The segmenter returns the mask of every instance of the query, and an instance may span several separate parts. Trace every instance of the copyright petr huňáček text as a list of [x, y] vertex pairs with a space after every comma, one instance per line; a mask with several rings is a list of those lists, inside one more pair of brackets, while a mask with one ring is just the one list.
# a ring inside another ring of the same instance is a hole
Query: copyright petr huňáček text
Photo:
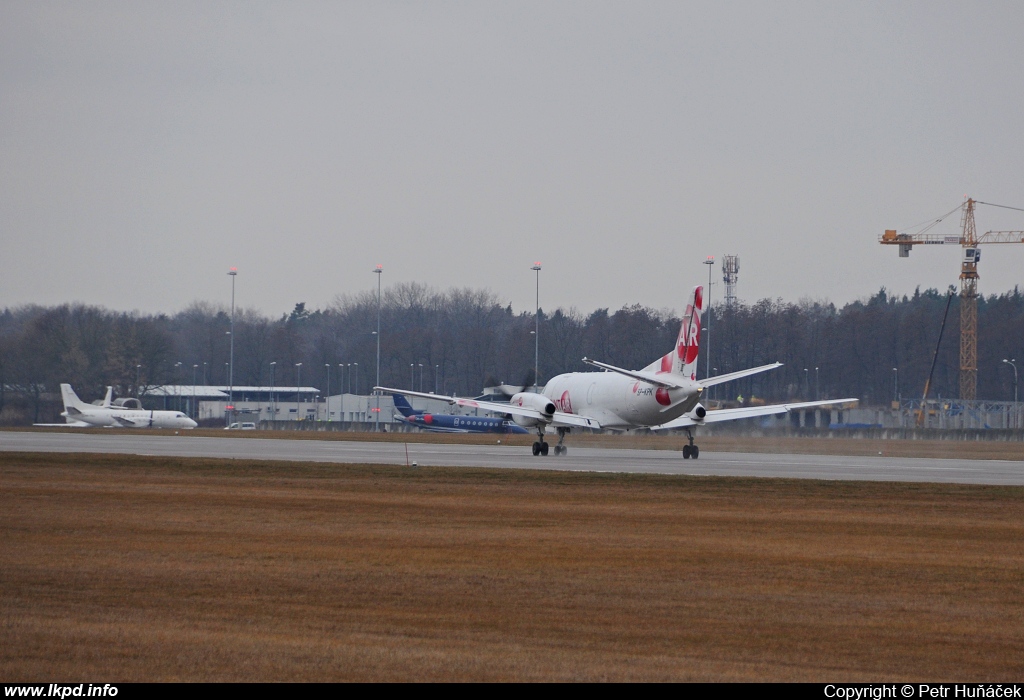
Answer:
[[880, 700], [886, 698], [948, 698], [952, 699], [961, 698], [1021, 698], [1021, 684], [913, 684], [847, 685], [827, 684], [824, 689], [824, 697], [845, 700]]

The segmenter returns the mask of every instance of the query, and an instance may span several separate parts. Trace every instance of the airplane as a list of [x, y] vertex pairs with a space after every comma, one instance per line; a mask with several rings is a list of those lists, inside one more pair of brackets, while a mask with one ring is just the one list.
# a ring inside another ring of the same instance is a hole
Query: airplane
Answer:
[[81, 401], [69, 384], [60, 384], [65, 410], [61, 415], [67, 419], [66, 427], [92, 427], [96, 426], [138, 428], [148, 427], [163, 428], [195, 428], [198, 424], [180, 411], [160, 410], [147, 410], [111, 405], [110, 401], [111, 391], [108, 386], [107, 397], [101, 405], [87, 404]]
[[553, 427], [559, 436], [554, 455], [566, 455], [565, 436], [574, 428], [603, 429], [622, 431], [643, 428], [659, 430], [680, 427], [686, 430], [688, 441], [682, 451], [684, 459], [699, 458], [699, 446], [694, 443], [692, 428], [710, 423], [784, 413], [796, 409], [858, 402], [851, 398], [708, 411], [699, 401], [706, 388], [780, 367], [778, 362], [700, 380], [696, 379], [701, 314], [703, 310], [703, 286], [696, 286], [689, 298], [675, 346], [671, 351], [641, 370], [628, 370], [586, 358], [582, 361], [605, 371], [568, 373], [554, 376], [539, 393], [522, 391], [512, 396], [510, 404], [491, 404], [466, 398], [448, 397], [374, 386], [376, 391], [445, 400], [450, 404], [509, 415], [517, 425], [537, 430], [538, 439], [532, 446], [533, 456], [546, 456], [550, 450], [544, 434]]
[[[64, 423], [33, 423], [33, 427], [91, 427], [90, 424], [77, 420], [67, 415], [67, 411], [61, 414], [66, 416]], [[94, 400], [91, 405], [103, 408], [114, 408], [116, 407], [112, 400], [113, 387], [108, 385], [104, 400]]]
[[[506, 418], [467, 416], [439, 415], [420, 410], [414, 410], [403, 394], [394, 394], [393, 398], [396, 409], [401, 413], [394, 417], [415, 427], [434, 432], [467, 433], [529, 434], [529, 431]], [[447, 397], [430, 396], [446, 400]]]

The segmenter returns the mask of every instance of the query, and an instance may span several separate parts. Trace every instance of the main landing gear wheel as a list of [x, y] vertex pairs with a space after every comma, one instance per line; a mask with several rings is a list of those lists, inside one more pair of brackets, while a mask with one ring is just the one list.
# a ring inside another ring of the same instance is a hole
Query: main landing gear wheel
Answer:
[[549, 447], [548, 442], [538, 441], [533, 443], [532, 452], [534, 456], [547, 456], [549, 452]]
[[570, 429], [566, 427], [559, 427], [557, 430], [559, 436], [559, 440], [555, 448], [555, 456], [563, 455], [567, 455], [567, 447], [563, 445], [563, 442]]
[[699, 455], [699, 447], [693, 443], [693, 435], [688, 431], [689, 444], [685, 445], [684, 446], [682, 451], [684, 459], [698, 459]]

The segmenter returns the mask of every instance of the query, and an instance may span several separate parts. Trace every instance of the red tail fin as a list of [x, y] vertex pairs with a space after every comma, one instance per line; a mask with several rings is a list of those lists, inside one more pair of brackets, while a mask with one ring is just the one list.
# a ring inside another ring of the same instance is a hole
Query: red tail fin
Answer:
[[701, 316], [703, 309], [703, 286], [696, 286], [693, 291], [684, 312], [680, 329], [674, 350], [646, 368], [650, 371], [667, 372], [693, 379], [696, 379], [696, 364], [698, 355], [701, 324]]

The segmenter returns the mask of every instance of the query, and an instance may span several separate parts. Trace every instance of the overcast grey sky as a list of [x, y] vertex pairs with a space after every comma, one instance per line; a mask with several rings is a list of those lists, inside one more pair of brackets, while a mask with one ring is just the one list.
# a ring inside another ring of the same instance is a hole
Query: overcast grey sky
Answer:
[[[707, 279], [706, 256], [740, 255], [740, 298], [826, 299], [841, 304], [886, 287], [899, 293], [957, 283], [958, 247], [917, 248], [908, 260], [876, 242], [884, 228], [904, 228], [953, 209], [965, 196], [1023, 208], [1024, 8], [1016, 2], [382, 2], [51, 2], [6, 0], [0, 6], [0, 306], [81, 302], [122, 310], [178, 312], [194, 300], [230, 301], [229, 267], [238, 266], [237, 304], [279, 315], [299, 301], [321, 308], [340, 294], [375, 288], [374, 264], [384, 264], [384, 285], [402, 282], [489, 288], [520, 311], [534, 308], [534, 261], [542, 261], [541, 306], [575, 306], [583, 311], [634, 303], [681, 310], [690, 287]], [[979, 289], [991, 294], [1024, 284], [1024, 245], [984, 248]], [[1024, 229], [1024, 213], [982, 207], [977, 229]], [[935, 232], [958, 233], [956, 214]], [[719, 265], [712, 297], [721, 298]]]

